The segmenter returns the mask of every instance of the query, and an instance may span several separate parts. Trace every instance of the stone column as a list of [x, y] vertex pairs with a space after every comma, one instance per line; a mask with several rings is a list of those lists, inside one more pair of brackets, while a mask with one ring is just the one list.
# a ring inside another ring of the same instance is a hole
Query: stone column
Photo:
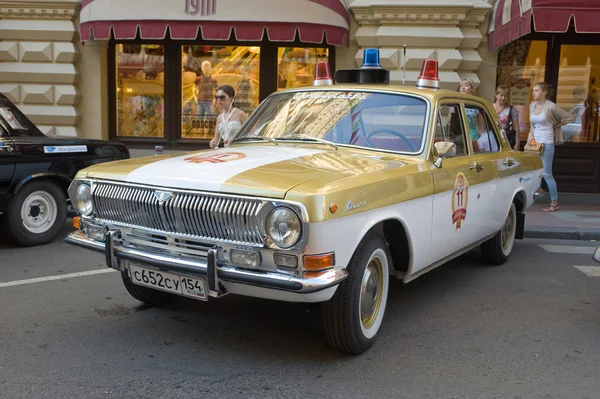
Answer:
[[80, 73], [75, 64], [80, 56], [76, 44], [79, 38], [78, 29], [74, 22], [80, 7], [79, 0], [14, 0], [0, 2], [0, 91], [10, 98], [44, 133], [68, 136], [79, 136], [78, 127], [80, 116], [77, 106], [81, 97], [78, 87]]
[[[380, 49], [382, 66], [390, 70], [391, 83], [398, 84], [415, 85], [424, 59], [433, 58], [439, 61], [440, 88], [456, 90], [461, 78], [471, 78], [477, 87], [480, 82], [477, 72], [482, 61], [477, 50], [483, 38], [479, 27], [492, 7], [484, 0], [418, 0], [392, 1], [356, 0], [349, 6], [359, 26], [356, 32], [356, 39], [359, 49], [355, 57], [357, 64], [361, 64], [363, 48], [375, 47]], [[406, 44], [406, 56], [402, 54]]]

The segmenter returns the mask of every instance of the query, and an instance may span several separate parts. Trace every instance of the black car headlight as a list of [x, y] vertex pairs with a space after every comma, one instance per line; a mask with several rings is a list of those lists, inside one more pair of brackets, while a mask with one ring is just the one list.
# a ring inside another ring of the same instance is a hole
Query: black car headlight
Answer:
[[294, 246], [300, 239], [302, 232], [302, 224], [300, 219], [294, 211], [286, 207], [277, 207], [270, 212], [266, 220], [266, 229], [269, 236], [272, 240], [274, 244], [281, 248], [289, 248]]

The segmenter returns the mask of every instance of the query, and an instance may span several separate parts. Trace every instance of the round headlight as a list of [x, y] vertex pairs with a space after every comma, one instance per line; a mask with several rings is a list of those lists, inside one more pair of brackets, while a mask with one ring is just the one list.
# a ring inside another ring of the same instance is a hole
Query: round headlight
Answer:
[[76, 196], [76, 205], [77, 209], [82, 215], [89, 216], [92, 212], [93, 209], [91, 187], [86, 184], [82, 184], [77, 187]]
[[289, 248], [295, 245], [298, 241], [301, 235], [302, 228], [300, 219], [291, 209], [284, 207], [279, 207], [270, 212], [268, 216], [266, 225], [268, 234], [276, 245], [281, 248]]

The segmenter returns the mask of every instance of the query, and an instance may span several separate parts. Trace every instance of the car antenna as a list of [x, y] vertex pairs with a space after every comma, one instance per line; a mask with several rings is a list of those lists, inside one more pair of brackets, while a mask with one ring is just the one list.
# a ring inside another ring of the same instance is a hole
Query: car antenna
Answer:
[[403, 55], [403, 78], [402, 83], [403, 87], [405, 85], [406, 69], [406, 35], [407, 21], [406, 8], [404, 8], [404, 15], [405, 29], [404, 36]]

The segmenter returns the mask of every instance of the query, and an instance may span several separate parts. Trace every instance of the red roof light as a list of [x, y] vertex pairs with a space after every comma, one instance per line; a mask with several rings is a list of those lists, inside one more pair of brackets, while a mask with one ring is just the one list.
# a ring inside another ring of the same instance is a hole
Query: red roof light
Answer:
[[314, 86], [329, 85], [333, 85], [333, 81], [331, 75], [329, 65], [327, 61], [318, 61], [315, 67], [315, 77], [313, 83]]
[[438, 61], [431, 59], [425, 59], [422, 65], [421, 72], [417, 82], [417, 87], [421, 87], [437, 89], [439, 88], [438, 67]]

